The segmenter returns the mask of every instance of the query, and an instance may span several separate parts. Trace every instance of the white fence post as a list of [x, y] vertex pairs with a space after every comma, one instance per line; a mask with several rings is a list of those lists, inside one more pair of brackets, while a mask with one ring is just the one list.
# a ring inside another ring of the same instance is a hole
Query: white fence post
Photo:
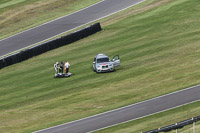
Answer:
[[[195, 122], [193, 122], [193, 133], [195, 133]], [[191, 119], [194, 120], [194, 118]]]
[[[176, 133], [178, 133], [178, 129], [176, 129]], [[176, 124], [177, 126], [177, 123]]]

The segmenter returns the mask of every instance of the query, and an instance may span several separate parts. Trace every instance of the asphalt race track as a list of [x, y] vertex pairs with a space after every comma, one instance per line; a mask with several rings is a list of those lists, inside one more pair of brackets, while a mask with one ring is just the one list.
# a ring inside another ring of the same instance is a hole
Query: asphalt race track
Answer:
[[[191, 103], [200, 100], [200, 85], [193, 87], [189, 88], [169, 94], [162, 96], [131, 105], [89, 117], [71, 122], [53, 127], [34, 132], [35, 133], [80, 133], [91, 132], [108, 127], [133, 120], [164, 111], [183, 105]], [[0, 57], [12, 52], [16, 51], [35, 44], [48, 39], [52, 37], [81, 26], [105, 17], [137, 4], [146, 0], [103, 0], [103, 1], [75, 13], [55, 20], [39, 26], [23, 32], [2, 40], [0, 40]]]
[[68, 31], [86, 24], [115, 13], [134, 5], [146, 0], [102, 0], [102, 1], [96, 4], [67, 16], [63, 17], [47, 23], [34, 28], [20, 33], [5, 39], [1, 40], [0, 41], [0, 57], [1, 57], [7, 54], [24, 48], [35, 44], [48, 39], [55, 36], [67, 31]]
[[162, 112], [176, 107], [194, 102], [200, 100], [200, 85], [196, 86], [179, 91], [173, 93], [158, 97], [145, 101], [131, 105], [125, 107], [110, 111], [104, 113], [89, 117], [79, 120], [71, 122], [53, 127], [35, 132], [33, 133], [82, 133], [91, 132], [104, 128], [126, 122], [144, 117], [150, 115], [160, 112]]

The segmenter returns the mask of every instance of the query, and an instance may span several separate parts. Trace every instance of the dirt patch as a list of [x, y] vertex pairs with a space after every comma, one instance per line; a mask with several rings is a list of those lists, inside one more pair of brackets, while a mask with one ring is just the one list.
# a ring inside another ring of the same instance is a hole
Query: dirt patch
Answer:
[[36, 16], [39, 11], [49, 10], [53, 8], [54, 10], [54, 6], [58, 6], [58, 5], [54, 3], [61, 3], [60, 6], [64, 3], [58, 2], [58, 0], [54, 0], [56, 1], [45, 1], [39, 2], [41, 1], [35, 2], [35, 3], [20, 7], [12, 9], [13, 10], [9, 10], [1, 14], [0, 17], [1, 17], [5, 18], [0, 20], [0, 24], [9, 23], [14, 19], [19, 18], [23, 20], [25, 18], [29, 18], [33, 16], [35, 14]]

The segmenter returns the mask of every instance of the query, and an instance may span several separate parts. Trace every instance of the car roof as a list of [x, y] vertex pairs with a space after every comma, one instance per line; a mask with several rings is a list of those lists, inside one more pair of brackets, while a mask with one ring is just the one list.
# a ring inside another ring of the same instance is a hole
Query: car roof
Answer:
[[94, 56], [98, 59], [99, 58], [108, 58], [108, 56], [107, 55], [103, 53], [104, 54], [96, 54], [96, 56]]

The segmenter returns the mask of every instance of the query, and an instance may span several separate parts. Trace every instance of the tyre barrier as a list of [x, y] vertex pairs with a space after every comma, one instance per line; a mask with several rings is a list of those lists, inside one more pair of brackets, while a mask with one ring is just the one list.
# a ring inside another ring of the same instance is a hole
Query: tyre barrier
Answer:
[[98, 32], [102, 30], [100, 23], [96, 23], [94, 24], [79, 30], [71, 33], [67, 35], [61, 37], [57, 39], [52, 40], [41, 44], [19, 52], [8, 56], [4, 58], [0, 59], [0, 69], [11, 65], [28, 59], [46, 52], [68, 44], [72, 43], [89, 36]]
[[143, 133], [159, 133], [158, 129], [156, 129], [149, 131]]
[[142, 133], [154, 133], [165, 132], [169, 132], [169, 131], [178, 129], [183, 128], [183, 127], [194, 123], [195, 122], [200, 121], [200, 116], [198, 116], [196, 117], [182, 121], [175, 124], [169, 125], [165, 127], [160, 128], [145, 132]]

